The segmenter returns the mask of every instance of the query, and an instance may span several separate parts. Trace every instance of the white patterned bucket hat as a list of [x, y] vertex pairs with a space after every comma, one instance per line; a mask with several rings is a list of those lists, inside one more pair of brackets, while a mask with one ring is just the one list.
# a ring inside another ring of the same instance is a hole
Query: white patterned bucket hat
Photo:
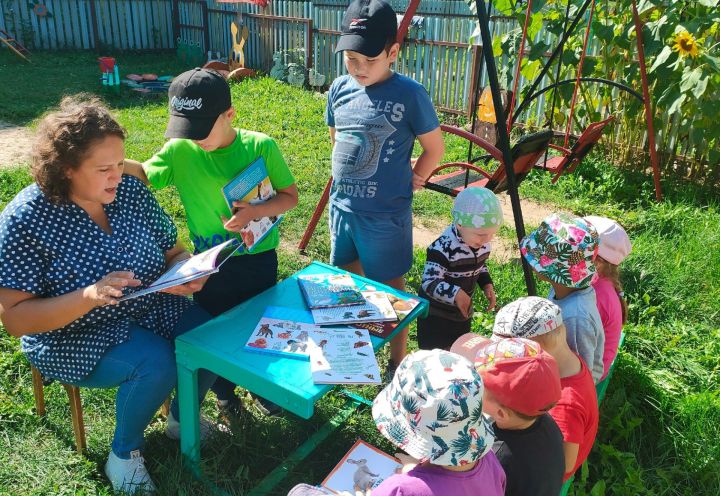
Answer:
[[433, 464], [444, 466], [460, 466], [475, 462], [483, 457], [491, 448], [494, 441], [492, 430], [482, 414], [483, 382], [472, 363], [462, 356], [442, 350], [420, 350], [407, 356], [400, 364], [391, 383], [386, 386], [374, 400], [372, 411], [373, 417], [380, 432], [396, 446], [422, 462], [428, 461]]

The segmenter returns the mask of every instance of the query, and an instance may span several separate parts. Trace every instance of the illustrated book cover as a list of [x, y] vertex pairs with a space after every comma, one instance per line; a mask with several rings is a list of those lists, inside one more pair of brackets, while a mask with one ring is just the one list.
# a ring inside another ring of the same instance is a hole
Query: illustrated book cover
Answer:
[[351, 276], [347, 274], [340, 274], [328, 273], [326, 274], [320, 274], [304, 275], [298, 276], [298, 282], [309, 309], [349, 306], [362, 304], [366, 301]]
[[[223, 195], [231, 211], [234, 212], [233, 202], [240, 201], [252, 204], [256, 204], [264, 202], [275, 196], [275, 192], [270, 181], [267, 171], [264, 158], [259, 157], [245, 169], [222, 188]], [[253, 248], [268, 235], [271, 230], [281, 222], [283, 215], [279, 216], [265, 217], [251, 220], [240, 232], [245, 250], [252, 252]]]
[[354, 494], [359, 491], [364, 493], [377, 487], [386, 479], [400, 471], [402, 467], [397, 459], [362, 440], [358, 440], [350, 449], [322, 482], [321, 486], [335, 494], [346, 492]]

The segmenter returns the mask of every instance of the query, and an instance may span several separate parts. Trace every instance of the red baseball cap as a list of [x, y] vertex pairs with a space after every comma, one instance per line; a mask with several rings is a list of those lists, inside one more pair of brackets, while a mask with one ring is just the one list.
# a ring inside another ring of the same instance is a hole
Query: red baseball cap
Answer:
[[561, 389], [558, 365], [552, 356], [543, 350], [537, 342], [521, 338], [508, 338], [492, 341], [472, 333], [460, 337], [453, 345], [451, 351], [462, 355], [474, 362], [475, 367], [482, 378], [485, 387], [496, 397], [498, 402], [511, 409], [528, 416], [538, 416], [547, 412], [547, 407], [553, 405], [560, 399]]

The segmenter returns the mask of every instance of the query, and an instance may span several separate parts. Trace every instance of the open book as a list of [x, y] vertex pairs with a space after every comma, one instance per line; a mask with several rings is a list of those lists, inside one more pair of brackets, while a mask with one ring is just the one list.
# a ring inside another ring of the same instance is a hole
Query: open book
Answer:
[[[234, 212], [233, 202], [238, 201], [253, 204], [262, 203], [276, 195], [268, 176], [264, 158], [259, 157], [222, 188], [223, 195], [231, 211]], [[265, 238], [273, 228], [282, 221], [283, 216], [264, 217], [252, 220], [240, 232], [246, 251], [252, 251], [253, 247]]]
[[361, 293], [365, 299], [365, 303], [358, 305], [340, 307], [311, 309], [312, 316], [316, 325], [344, 325], [362, 322], [376, 322], [397, 321], [397, 316], [388, 298], [387, 293], [380, 291], [362, 291]]
[[403, 299], [387, 292], [386, 294], [397, 316], [398, 321], [382, 322], [363, 322], [351, 324], [355, 328], [367, 329], [372, 334], [382, 338], [388, 337], [398, 326], [411, 311], [421, 302], [415, 298]]
[[386, 479], [394, 474], [399, 473], [402, 467], [398, 460], [375, 447], [359, 439], [332, 470], [321, 484], [322, 487], [336, 494], [343, 492], [354, 494], [358, 491], [364, 492], [375, 488]]
[[329, 331], [325, 339], [315, 342], [310, 348], [310, 365], [314, 384], [380, 384], [381, 380], [379, 368], [368, 331], [364, 329], [334, 328], [321, 328]]
[[119, 301], [124, 301], [186, 283], [191, 281], [214, 273], [219, 271], [221, 265], [233, 254], [240, 248], [240, 243], [236, 238], [232, 238], [227, 241], [211, 249], [193, 256], [174, 265], [159, 278], [145, 288], [134, 292], [120, 298]]

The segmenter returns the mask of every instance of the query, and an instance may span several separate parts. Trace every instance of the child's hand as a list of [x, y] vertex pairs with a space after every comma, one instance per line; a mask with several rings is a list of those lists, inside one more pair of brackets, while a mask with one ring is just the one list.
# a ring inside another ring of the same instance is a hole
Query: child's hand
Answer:
[[223, 216], [221, 216], [225, 229], [232, 232], [240, 232], [240, 230], [246, 227], [249, 222], [255, 218], [253, 205], [239, 201], [233, 202], [233, 216], [229, 219]]
[[495, 309], [496, 303], [496, 296], [493, 284], [488, 284], [482, 288], [485, 295], [488, 300], [488, 304], [487, 311], [491, 311]]
[[471, 314], [472, 301], [470, 297], [463, 289], [459, 289], [455, 297], [455, 304], [459, 309], [462, 315], [467, 319]]
[[417, 191], [423, 188], [427, 181], [426, 179], [415, 173], [413, 173], [412, 184], [413, 182], [413, 191]]
[[395, 456], [400, 462], [402, 465], [398, 472], [403, 474], [408, 472], [417, 466], [420, 462], [420, 461], [411, 456], [404, 453], [396, 453]]

